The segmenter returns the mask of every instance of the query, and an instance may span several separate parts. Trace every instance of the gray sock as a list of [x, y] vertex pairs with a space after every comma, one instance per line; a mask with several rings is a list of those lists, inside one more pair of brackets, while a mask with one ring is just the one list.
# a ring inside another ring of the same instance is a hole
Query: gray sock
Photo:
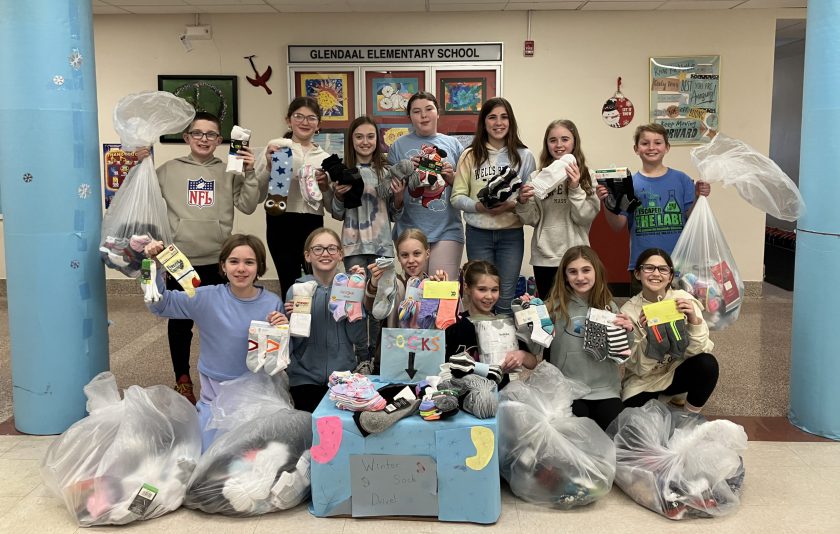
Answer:
[[378, 267], [384, 270], [377, 285], [377, 291], [373, 306], [372, 313], [373, 317], [378, 320], [385, 320], [393, 312], [397, 290], [396, 277], [394, 265], [394, 258], [390, 258], [380, 257], [375, 260]]
[[669, 353], [670, 345], [669, 336], [667, 330], [668, 324], [660, 324], [656, 325], [647, 325], [647, 343], [646, 356], [661, 362], [665, 359], [665, 355]]
[[408, 406], [396, 410], [390, 414], [383, 411], [365, 411], [360, 413], [359, 418], [359, 425], [361, 429], [370, 434], [380, 433], [386, 430], [399, 420], [414, 413], [420, 407], [421, 399], [416, 399], [410, 402]]

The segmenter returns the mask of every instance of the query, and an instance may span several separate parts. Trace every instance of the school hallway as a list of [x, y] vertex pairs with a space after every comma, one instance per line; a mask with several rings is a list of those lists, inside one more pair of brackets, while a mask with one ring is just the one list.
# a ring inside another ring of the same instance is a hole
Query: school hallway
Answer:
[[[316, 532], [342, 533], [408, 530], [415, 532], [461, 532], [498, 530], [509, 533], [558, 532], [620, 532], [624, 533], [689, 532], [834, 533], [840, 528], [840, 509], [835, 505], [840, 493], [840, 443], [812, 436], [793, 428], [785, 418], [788, 401], [792, 293], [764, 284], [763, 295], [746, 298], [738, 321], [725, 331], [711, 333], [721, 367], [720, 382], [704, 411], [705, 415], [729, 418], [744, 426], [750, 439], [744, 459], [746, 473], [740, 509], [723, 518], [670, 521], [636, 504], [617, 487], [595, 504], [567, 512], [529, 504], [513, 496], [503, 482], [501, 519], [491, 526], [416, 520], [412, 521], [313, 517], [304, 504], [292, 510], [251, 518], [230, 518], [182, 509], [157, 519], [125, 526], [84, 529], [77, 527], [61, 501], [49, 494], [38, 473], [40, 460], [54, 438], [19, 435], [13, 428], [7, 306], [5, 297], [0, 298], [0, 529], [0, 533], [69, 533], [89, 531], [238, 533]], [[127, 294], [108, 296], [111, 368], [121, 388], [134, 384], [144, 386], [173, 383], [164, 322], [147, 312], [139, 294], [126, 287]], [[193, 347], [193, 372], [198, 349]]]

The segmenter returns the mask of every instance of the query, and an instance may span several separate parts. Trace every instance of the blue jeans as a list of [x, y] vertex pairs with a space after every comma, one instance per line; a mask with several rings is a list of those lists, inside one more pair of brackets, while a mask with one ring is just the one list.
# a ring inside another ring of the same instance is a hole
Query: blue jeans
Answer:
[[496, 312], [500, 314], [512, 315], [511, 302], [514, 296], [524, 254], [524, 232], [522, 228], [491, 230], [480, 229], [466, 224], [466, 247], [468, 260], [485, 260], [496, 266], [500, 275], [500, 297], [496, 307]]

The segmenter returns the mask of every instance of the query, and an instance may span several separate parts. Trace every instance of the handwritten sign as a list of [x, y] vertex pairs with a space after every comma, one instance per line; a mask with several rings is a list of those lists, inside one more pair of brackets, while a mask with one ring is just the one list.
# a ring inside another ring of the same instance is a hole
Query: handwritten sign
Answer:
[[350, 455], [352, 517], [361, 517], [397, 515], [418, 516], [438, 516], [437, 476], [437, 466], [435, 460], [428, 456], [370, 455]]
[[653, 80], [652, 87], [652, 91], [657, 91], [678, 92], [680, 89], [680, 80], [673, 78], [659, 78]]
[[382, 332], [381, 349], [380, 374], [384, 380], [400, 382], [417, 382], [431, 375], [437, 375], [440, 371], [440, 365], [444, 363], [445, 355], [445, 339], [443, 330], [431, 329], [400, 329], [384, 328]]

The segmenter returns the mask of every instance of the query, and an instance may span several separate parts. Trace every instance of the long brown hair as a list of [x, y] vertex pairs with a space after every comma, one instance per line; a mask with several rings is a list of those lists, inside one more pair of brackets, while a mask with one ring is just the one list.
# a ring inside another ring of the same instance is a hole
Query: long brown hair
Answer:
[[505, 98], [498, 97], [489, 99], [483, 103], [477, 122], [475, 135], [469, 148], [471, 152], [475, 167], [479, 167], [483, 163], [488, 160], [489, 152], [487, 145], [489, 141], [489, 135], [486, 128], [485, 121], [488, 115], [497, 107], [503, 107], [508, 116], [509, 126], [505, 140], [509, 160], [511, 167], [519, 170], [521, 159], [517, 149], [528, 147], [520, 140], [518, 127], [511, 104]]
[[569, 264], [578, 259], [584, 259], [592, 265], [595, 272], [595, 280], [592, 289], [589, 294], [589, 307], [604, 309], [608, 308], [613, 299], [607, 284], [605, 267], [596, 252], [590, 246], [575, 246], [568, 249], [563, 256], [554, 280], [553, 285], [545, 302], [550, 314], [555, 321], [561, 317], [567, 326], [570, 321], [570, 315], [568, 309], [568, 303], [574, 293], [574, 291], [568, 283], [565, 271]]
[[378, 178], [382, 178], [385, 168], [385, 159], [381, 147], [380, 132], [377, 124], [370, 116], [364, 115], [356, 118], [348, 127], [345, 139], [345, 146], [344, 150], [346, 166], [351, 169], [358, 165], [353, 140], [353, 135], [356, 129], [365, 124], [369, 124], [374, 127], [376, 138], [374, 151], [371, 160], [371, 165], [375, 172]]
[[[580, 136], [577, 127], [573, 121], [565, 119], [559, 119], [551, 122], [546, 129], [544, 135], [542, 151], [540, 156], [539, 167], [540, 170], [549, 166], [555, 160], [548, 147], [548, 141], [552, 130], [557, 126], [561, 126], [569, 130], [573, 136], [574, 144], [572, 154], [576, 160], [581, 174], [580, 185], [588, 195], [592, 194], [594, 190], [592, 185], [592, 181], [589, 170], [586, 164], [585, 156], [582, 150]], [[568, 193], [568, 180], [565, 183], [565, 192]]]
[[[299, 96], [292, 100], [288, 106], [285, 118], [290, 121], [293, 114], [298, 110], [304, 107], [311, 109], [316, 115], [320, 123], [322, 116], [322, 111], [316, 99], [310, 96]], [[291, 139], [293, 133], [290, 127], [284, 136], [284, 138]]]

